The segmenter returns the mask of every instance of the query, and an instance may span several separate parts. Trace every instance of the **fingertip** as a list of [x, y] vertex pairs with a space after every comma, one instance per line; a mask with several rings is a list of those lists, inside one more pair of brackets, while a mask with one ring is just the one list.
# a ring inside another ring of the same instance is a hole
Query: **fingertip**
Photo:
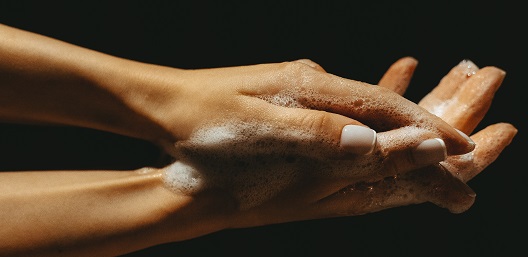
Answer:
[[466, 134], [460, 130], [456, 129], [455, 129], [468, 143], [470, 145], [469, 147], [474, 149], [475, 147], [475, 142]]
[[377, 132], [367, 127], [356, 125], [345, 125], [342, 130], [340, 142], [340, 146], [346, 151], [351, 153], [360, 154], [367, 154], [372, 153], [374, 149], [377, 141]]
[[464, 180], [469, 180], [476, 176], [497, 159], [505, 148], [512, 142], [518, 130], [512, 125], [508, 123], [498, 123], [489, 126], [478, 132], [472, 136], [478, 146], [473, 153], [474, 162], [476, 169], [465, 175]]
[[448, 204], [446, 206], [451, 213], [457, 214], [462, 213], [466, 211], [474, 204], [476, 197], [476, 193], [466, 184], [454, 178], [452, 179], [458, 181], [453, 184], [453, 188], [450, 189], [448, 188], [446, 199]]
[[417, 66], [418, 62], [418, 60], [413, 57], [409, 56], [406, 56], [401, 58], [395, 63], [401, 63], [405, 65], [403, 66]]
[[442, 139], [438, 138], [434, 138], [432, 139], [428, 139], [423, 141], [419, 144], [413, 149], [412, 154], [414, 160], [414, 164], [420, 167], [432, 164], [435, 164], [444, 160], [447, 158], [447, 152], [445, 143]]
[[474, 141], [471, 138], [461, 131], [457, 129], [453, 129], [456, 131], [456, 134], [449, 134], [448, 138], [443, 138], [445, 142], [447, 151], [448, 156], [466, 154], [473, 151], [475, 149], [476, 145]]
[[399, 59], [391, 65], [387, 71], [382, 77], [378, 83], [379, 86], [387, 88], [395, 92], [400, 95], [404, 94], [410, 82], [412, 76], [418, 63], [417, 60], [411, 57], [404, 57]]
[[453, 67], [451, 71], [454, 72], [462, 74], [464, 74], [466, 78], [476, 73], [479, 69], [479, 67], [472, 61], [468, 59], [464, 59], [458, 63], [459, 64], [454, 67]]
[[486, 66], [479, 70], [479, 73], [485, 74], [488, 76], [494, 76], [500, 78], [504, 78], [506, 75], [505, 69], [504, 71], [503, 69], [493, 66]]
[[458, 214], [466, 211], [474, 204], [476, 197], [474, 190], [461, 180], [455, 177], [441, 165], [436, 165], [435, 173], [438, 179], [437, 183], [432, 191], [430, 191], [430, 201], [439, 206], [448, 209], [452, 213]]

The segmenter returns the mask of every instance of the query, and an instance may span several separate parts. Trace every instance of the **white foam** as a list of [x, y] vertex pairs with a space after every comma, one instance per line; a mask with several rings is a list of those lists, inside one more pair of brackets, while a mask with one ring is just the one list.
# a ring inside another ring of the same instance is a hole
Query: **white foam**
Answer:
[[178, 161], [170, 165], [170, 166], [165, 172], [164, 180], [166, 185], [172, 190], [177, 191], [186, 195], [192, 195], [204, 189], [205, 182], [201, 172], [200, 172], [193, 167], [184, 163]]
[[224, 125], [225, 126], [218, 126], [203, 130], [202, 130], [195, 134], [191, 140], [196, 144], [213, 145], [221, 144], [222, 142], [231, 141], [237, 139], [237, 135], [236, 131]]

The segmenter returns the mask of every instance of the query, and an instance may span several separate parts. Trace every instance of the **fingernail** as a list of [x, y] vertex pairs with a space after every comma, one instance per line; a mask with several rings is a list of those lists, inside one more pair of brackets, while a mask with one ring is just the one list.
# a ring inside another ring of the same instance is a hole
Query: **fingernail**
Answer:
[[347, 125], [343, 127], [342, 131], [340, 144], [346, 151], [357, 154], [367, 154], [371, 153], [374, 149], [376, 144], [376, 132], [369, 128], [363, 126], [353, 125]]
[[457, 129], [456, 130], [457, 132], [467, 140], [470, 145], [475, 146], [475, 142], [468, 136], [463, 132]]
[[413, 154], [415, 164], [420, 165], [428, 165], [437, 163], [446, 159], [447, 157], [447, 152], [445, 144], [443, 140], [439, 138], [435, 138], [426, 140], [421, 143], [414, 149]]

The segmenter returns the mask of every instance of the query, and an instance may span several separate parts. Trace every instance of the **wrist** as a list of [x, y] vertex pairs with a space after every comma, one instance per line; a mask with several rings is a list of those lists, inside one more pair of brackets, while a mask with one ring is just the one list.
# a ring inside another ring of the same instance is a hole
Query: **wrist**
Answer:
[[[157, 227], [160, 237], [158, 243], [177, 242], [195, 238], [234, 227], [233, 224], [233, 217], [235, 217], [236, 208], [234, 207], [232, 199], [218, 192], [205, 192], [195, 196], [182, 196], [175, 193], [175, 198], [182, 197], [187, 199], [184, 204], [172, 201], [172, 204], [166, 204], [169, 215], [165, 215], [165, 218], [159, 222]], [[168, 193], [174, 194], [172, 191]]]
[[98, 88], [103, 90], [116, 99], [117, 108], [109, 108], [107, 114], [113, 116], [113, 123], [103, 119], [99, 126], [116, 133], [142, 139], [161, 145], [177, 140], [173, 131], [168, 128], [166, 124], [167, 114], [175, 112], [181, 83], [178, 79], [183, 71], [179, 69], [149, 64], [104, 55], [98, 62], [97, 69], [90, 69], [80, 74]]

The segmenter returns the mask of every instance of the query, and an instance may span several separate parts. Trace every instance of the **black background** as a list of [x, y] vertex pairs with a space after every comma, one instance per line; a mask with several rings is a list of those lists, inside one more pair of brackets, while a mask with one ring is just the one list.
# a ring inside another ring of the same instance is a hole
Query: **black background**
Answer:
[[[495, 162], [468, 184], [477, 192], [476, 202], [470, 210], [461, 214], [454, 214], [431, 204], [401, 207], [362, 216], [298, 222], [254, 228], [223, 231], [187, 241], [161, 245], [126, 255], [130, 257], [160, 254], [167, 256], [211, 256], [224, 255], [247, 256], [523, 256], [526, 242], [526, 200], [527, 168], [523, 165], [526, 125], [526, 79], [526, 41], [522, 41], [526, 34], [520, 1], [467, 1], [437, 1], [408, 2], [344, 1], [263, 1], [232, 4], [222, 1], [144, 1], [140, 3], [129, 1], [53, 1], [3, 1], [0, 5], [0, 23], [35, 32], [106, 53], [135, 60], [182, 68], [203, 68], [289, 61], [301, 58], [309, 58], [321, 64], [327, 71], [346, 78], [376, 83], [390, 65], [400, 57], [413, 56], [420, 62], [405, 97], [416, 102], [429, 92], [450, 69], [464, 59], [469, 59], [479, 67], [496, 66], [506, 71], [507, 75], [487, 115], [476, 130], [498, 122], [510, 122], [518, 128], [519, 132], [512, 143]], [[0, 123], [0, 170], [88, 169], [128, 169], [150, 164], [156, 160], [159, 150], [146, 142], [88, 129], [45, 127]]]

